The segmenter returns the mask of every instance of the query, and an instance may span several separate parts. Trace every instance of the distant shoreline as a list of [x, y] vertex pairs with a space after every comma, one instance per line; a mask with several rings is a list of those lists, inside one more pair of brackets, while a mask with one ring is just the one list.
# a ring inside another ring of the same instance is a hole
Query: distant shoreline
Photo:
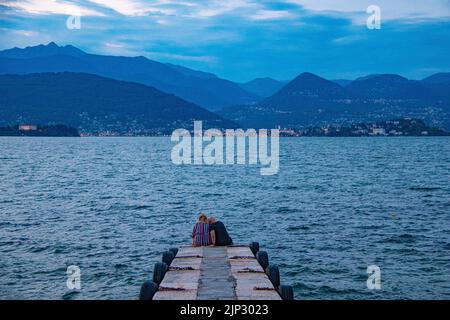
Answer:
[[[450, 136], [450, 132], [443, 129], [432, 127], [426, 124], [423, 120], [410, 118], [402, 118], [398, 119], [374, 122], [347, 124], [349, 125], [327, 124], [320, 127], [292, 128], [277, 128], [279, 137], [293, 137], [297, 138], [306, 137], [423, 137]], [[175, 128], [168, 127], [164, 128], [155, 128], [133, 132], [132, 130], [124, 133], [125, 130], [118, 130], [118, 132], [111, 130], [102, 130], [90, 132], [84, 128], [79, 129], [62, 124], [52, 125], [21, 124], [4, 127], [0, 127], [0, 136], [54, 137], [171, 137], [172, 133]], [[251, 133], [262, 129], [248, 129], [241, 129], [243, 134], [247, 135]], [[269, 135], [276, 129], [272, 129], [266, 133]], [[218, 129], [222, 132], [224, 129]]]
[[[97, 138], [171, 138], [167, 135], [159, 135], [133, 136], [127, 135], [105, 136], [98, 136], [94, 135], [84, 136], [53, 136], [37, 135], [33, 136], [27, 135], [0, 135], [0, 139], [3, 138], [78, 138], [82, 139]], [[281, 136], [278, 138], [288, 138], [292, 139], [297, 138], [303, 139], [312, 138], [372, 138], [376, 139], [385, 138], [422, 138], [445, 137], [450, 137], [450, 133], [445, 135], [424, 135], [394, 136], [390, 135], [382, 136]]]

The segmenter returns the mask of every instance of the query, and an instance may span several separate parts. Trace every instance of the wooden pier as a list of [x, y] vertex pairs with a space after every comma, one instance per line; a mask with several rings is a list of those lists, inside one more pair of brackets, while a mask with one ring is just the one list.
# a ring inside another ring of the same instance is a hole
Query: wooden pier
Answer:
[[273, 265], [269, 266], [267, 253], [263, 252], [258, 253], [259, 245], [257, 249], [246, 246], [204, 247], [183, 246], [178, 249], [173, 249], [163, 254], [163, 261], [155, 265], [153, 280], [145, 282], [141, 290], [140, 299], [145, 300], [273, 300], [289, 299], [293, 299], [292, 286], [280, 286], [278, 267]]

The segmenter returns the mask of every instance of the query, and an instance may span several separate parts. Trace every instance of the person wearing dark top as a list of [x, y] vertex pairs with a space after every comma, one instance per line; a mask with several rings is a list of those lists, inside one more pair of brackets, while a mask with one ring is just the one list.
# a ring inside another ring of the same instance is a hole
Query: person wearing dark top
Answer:
[[221, 221], [217, 221], [214, 217], [210, 217], [207, 221], [209, 225], [209, 228], [211, 237], [211, 241], [213, 245], [218, 246], [226, 246], [231, 245], [234, 243], [233, 242], [227, 231], [225, 226]]

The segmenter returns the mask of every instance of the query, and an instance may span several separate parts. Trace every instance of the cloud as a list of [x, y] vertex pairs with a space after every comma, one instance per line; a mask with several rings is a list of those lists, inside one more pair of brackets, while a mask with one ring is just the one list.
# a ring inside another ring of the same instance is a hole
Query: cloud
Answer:
[[294, 16], [291, 12], [284, 10], [259, 10], [254, 14], [249, 17], [254, 20], [277, 20], [291, 17], [295, 17]]
[[109, 55], [136, 56], [144, 56], [148, 58], [170, 61], [196, 62], [200, 62], [210, 64], [216, 63], [219, 59], [217, 57], [210, 55], [199, 55], [179, 54], [171, 53], [160, 51], [156, 51], [146, 50], [139, 46], [135, 43], [128, 43], [120, 40], [114, 41], [107, 41], [102, 43], [99, 49], [102, 52]]
[[[378, 0], [198, 0], [0, 0], [0, 26], [11, 31], [1, 30], [0, 48], [22, 47], [55, 41], [59, 44], [72, 44], [88, 52], [111, 55], [144, 56], [218, 74], [222, 77], [245, 81], [253, 77], [271, 76], [282, 79], [288, 79], [305, 70], [318, 73], [331, 78], [370, 73], [395, 72], [411, 75], [424, 75], [426, 70], [448, 70], [450, 46], [448, 41], [450, 30], [449, 6], [450, 0], [398, 0], [394, 1]], [[381, 7], [382, 28], [380, 32], [368, 30], [365, 26], [368, 15], [367, 6], [373, 3]], [[87, 17], [83, 17], [81, 30], [68, 30], [61, 15], [73, 15], [72, 8], [81, 7]]]
[[198, 10], [197, 10], [189, 16], [196, 18], [208, 18], [230, 13], [238, 9], [242, 10], [243, 9], [256, 8], [259, 6], [252, 1], [246, 0], [229, 0], [225, 1], [221, 0], [211, 0], [201, 5]]
[[106, 46], [109, 48], [124, 48], [124, 45], [119, 43], [110, 42], [106, 42], [105, 45]]
[[164, 14], [166, 15], [175, 13], [175, 11], [171, 9], [157, 6], [163, 4], [173, 4], [168, 1], [153, 1], [154, 5], [149, 7], [147, 0], [146, 2], [134, 0], [88, 0], [91, 2], [113, 10], [120, 14], [127, 16], [140, 16], [154, 13], [157, 14]]
[[348, 17], [355, 22], [360, 23], [365, 23], [365, 19], [361, 19], [362, 16], [366, 16], [366, 10], [368, 6], [375, 4], [381, 8], [381, 15], [383, 20], [414, 19], [418, 19], [422, 21], [426, 19], [450, 18], [450, 0], [394, 0], [357, 0], [316, 0], [312, 1], [308, 0], [286, 0], [289, 2], [297, 4], [309, 11], [333, 15], [343, 15]]
[[226, 15], [252, 20], [272, 20], [289, 19], [300, 10], [307, 14], [322, 14], [349, 19], [358, 24], [365, 23], [367, 16], [366, 10], [369, 5], [374, 4], [380, 6], [383, 20], [413, 20], [420, 22], [429, 19], [450, 18], [450, 0], [376, 0], [281, 0], [277, 2], [270, 1], [242, 0], [150, 0], [9, 0], [5, 0], [1, 5], [32, 14], [63, 14], [70, 15], [79, 8], [83, 16], [102, 16], [110, 14], [111, 10], [123, 16], [132, 17], [150, 15], [156, 15], [171, 16], [180, 18], [203, 19]]
[[354, 34], [356, 35], [350, 35], [336, 38], [332, 40], [333, 43], [337, 45], [344, 45], [351, 44], [353, 43], [364, 39], [364, 37], [358, 34]]
[[19, 36], [30, 37], [34, 37], [38, 35], [39, 35], [39, 33], [35, 31], [31, 30], [12, 29], [6, 28], [0, 28], [0, 31], [5, 32], [9, 32]]
[[161, 58], [167, 58], [172, 60], [185, 61], [205, 62], [210, 63], [216, 63], [218, 60], [218, 58], [214, 56], [206, 55], [201, 55], [197, 56], [191, 55], [184, 55], [168, 53], [160, 52], [146, 52], [148, 57], [149, 56], [150, 56], [154, 58], [158, 57]]
[[143, 55], [143, 51], [140, 49], [118, 41], [113, 40], [111, 41], [106, 41], [100, 44], [99, 51], [105, 54], [111, 55], [122, 56], [134, 56]]
[[71, 2], [64, 1], [58, 0], [20, 0], [18, 1], [7, 1], [1, 4], [4, 6], [32, 14], [46, 15], [53, 14], [72, 15], [95, 16], [103, 16], [103, 14], [93, 9], [82, 6], [77, 5]]

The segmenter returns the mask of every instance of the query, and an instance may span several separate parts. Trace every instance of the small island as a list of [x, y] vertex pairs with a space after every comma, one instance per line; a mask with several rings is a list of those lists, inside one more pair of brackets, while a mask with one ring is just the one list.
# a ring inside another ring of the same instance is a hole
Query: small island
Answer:
[[5, 127], [0, 127], [0, 136], [19, 136], [42, 137], [79, 137], [80, 135], [77, 129], [69, 126], [63, 125], [45, 125], [25, 124], [17, 125]]

